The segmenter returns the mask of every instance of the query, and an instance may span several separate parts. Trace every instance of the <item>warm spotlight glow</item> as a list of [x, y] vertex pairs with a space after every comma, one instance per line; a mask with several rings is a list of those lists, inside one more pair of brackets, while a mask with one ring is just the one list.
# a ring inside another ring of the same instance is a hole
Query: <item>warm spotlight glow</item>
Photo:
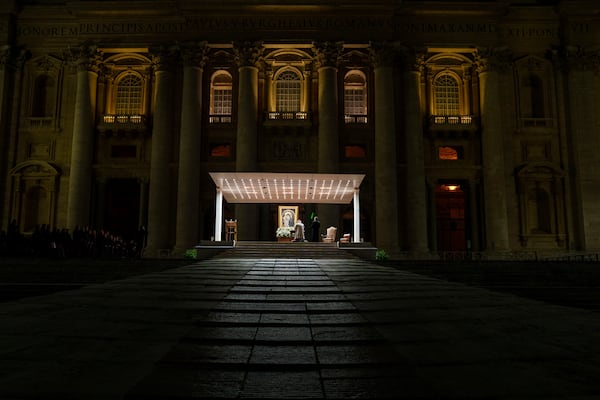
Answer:
[[460, 185], [452, 184], [447, 184], [449, 185], [443, 184], [441, 186], [442, 190], [447, 191], [453, 192], [456, 191], [460, 191]]

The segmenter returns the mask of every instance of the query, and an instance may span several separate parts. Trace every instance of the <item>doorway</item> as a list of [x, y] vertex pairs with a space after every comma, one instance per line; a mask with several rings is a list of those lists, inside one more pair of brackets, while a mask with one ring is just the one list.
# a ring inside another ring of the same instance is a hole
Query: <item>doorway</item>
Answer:
[[106, 214], [103, 226], [110, 232], [121, 236], [127, 239], [134, 239], [139, 228], [140, 192], [140, 186], [137, 179], [110, 179], [107, 183]]
[[436, 206], [437, 248], [440, 251], [467, 251], [465, 208], [465, 192], [460, 183], [455, 182], [436, 184], [435, 199]]

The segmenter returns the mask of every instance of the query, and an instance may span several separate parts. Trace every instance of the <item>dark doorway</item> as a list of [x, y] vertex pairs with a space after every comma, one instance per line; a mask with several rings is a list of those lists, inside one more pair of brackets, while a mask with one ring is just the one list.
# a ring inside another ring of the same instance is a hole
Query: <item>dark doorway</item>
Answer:
[[110, 232], [121, 236], [125, 239], [134, 239], [139, 228], [140, 186], [136, 179], [110, 179], [107, 184], [107, 192], [104, 227]]
[[437, 246], [440, 251], [467, 251], [465, 211], [465, 193], [459, 183], [446, 183], [436, 185], [436, 212], [437, 234]]

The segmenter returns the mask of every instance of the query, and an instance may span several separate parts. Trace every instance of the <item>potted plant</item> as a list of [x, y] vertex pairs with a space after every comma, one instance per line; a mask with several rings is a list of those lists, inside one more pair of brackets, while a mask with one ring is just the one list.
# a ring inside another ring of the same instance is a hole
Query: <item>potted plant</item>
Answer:
[[290, 227], [279, 227], [276, 232], [276, 236], [278, 241], [291, 241], [293, 238], [293, 229]]

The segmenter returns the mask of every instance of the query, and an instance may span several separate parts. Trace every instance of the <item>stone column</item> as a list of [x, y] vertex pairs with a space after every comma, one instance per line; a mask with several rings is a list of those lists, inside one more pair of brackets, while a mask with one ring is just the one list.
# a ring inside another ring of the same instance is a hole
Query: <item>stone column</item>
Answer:
[[154, 257], [160, 254], [162, 250], [169, 249], [171, 245], [169, 241], [171, 228], [170, 219], [172, 209], [170, 202], [172, 186], [170, 165], [172, 152], [173, 105], [174, 67], [176, 56], [174, 49], [170, 48], [161, 48], [156, 50], [154, 55], [155, 69], [155, 99], [153, 123], [149, 191], [148, 222], [148, 244], [144, 254], [147, 257]]
[[273, 71], [271, 67], [267, 66], [263, 76], [265, 76], [264, 80], [265, 84], [264, 89], [264, 106], [267, 113], [276, 110], [272, 100], [273, 94]]
[[600, 146], [600, 136], [598, 130], [600, 123], [597, 108], [598, 104], [597, 97], [600, 92], [600, 80], [597, 75], [600, 70], [600, 51], [589, 51], [579, 47], [567, 47], [561, 52], [562, 64], [567, 75], [565, 92], [568, 106], [566, 113], [571, 116], [567, 120], [567, 139], [571, 148], [568, 173], [571, 184], [574, 236], [574, 250], [600, 251], [600, 193], [597, 188], [600, 180], [600, 160], [597, 153]]
[[183, 254], [185, 250], [198, 244], [200, 169], [201, 126], [202, 104], [202, 76], [207, 50], [206, 43], [195, 43], [187, 45], [181, 49], [183, 58], [183, 93], [181, 107], [181, 120], [177, 201], [177, 219], [175, 253]]
[[96, 109], [97, 115], [102, 116], [106, 114], [106, 107], [107, 90], [108, 84], [112, 79], [111, 74], [113, 73], [107, 68], [101, 68], [100, 74], [97, 83], [97, 98], [96, 102], [97, 106]]
[[75, 227], [88, 225], [90, 221], [90, 211], [92, 166], [95, 137], [94, 132], [94, 109], [96, 94], [96, 87], [97, 75], [96, 68], [100, 55], [95, 46], [82, 46], [71, 50], [71, 55], [75, 58], [77, 67], [77, 86], [75, 104], [71, 152], [67, 216], [67, 227], [72, 233]]
[[377, 247], [384, 250], [393, 257], [400, 251], [399, 240], [398, 201], [398, 179], [397, 174], [398, 168], [395, 117], [396, 113], [396, 107], [394, 99], [394, 71], [395, 51], [387, 45], [377, 44], [370, 47], [370, 53], [374, 68], [375, 102], [374, 107], [375, 123], [375, 242]]
[[[11, 166], [9, 165], [10, 141], [10, 117], [11, 113], [10, 100], [10, 95], [13, 90], [10, 86], [13, 81], [9, 78], [10, 76], [12, 61], [11, 47], [8, 45], [0, 47], [0, 196], [4, 196], [4, 199], [9, 200], [8, 176], [8, 172]], [[9, 206], [9, 201], [5, 201], [3, 207], [0, 207], [0, 231], [7, 229], [9, 222], [8, 214], [10, 209]]]
[[[264, 50], [262, 43], [254, 42], [234, 43], [234, 50], [239, 69], [238, 114], [236, 150], [236, 171], [243, 172], [256, 172], [258, 167], [258, 149], [257, 145], [258, 139], [258, 63]], [[238, 221], [238, 240], [258, 240], [259, 217], [258, 204], [237, 204], [235, 208], [236, 212], [235, 217]]]
[[[318, 173], [337, 173], [339, 168], [339, 147], [338, 80], [337, 69], [338, 61], [342, 51], [342, 43], [323, 42], [314, 44], [314, 49], [317, 58], [318, 84], [318, 157]], [[340, 229], [340, 210], [338, 205], [326, 204], [319, 204], [318, 209], [318, 215], [322, 225], [322, 230], [326, 230], [330, 226], [338, 227], [338, 236], [344, 233]]]
[[311, 70], [304, 70], [303, 73], [303, 79], [304, 77], [303, 86], [302, 111], [307, 112], [311, 109], [311, 99], [312, 89], [311, 91], [312, 83], [311, 78], [312, 74]]
[[404, 49], [404, 94], [406, 107], [404, 111], [405, 141], [404, 145], [405, 149], [406, 176], [405, 176], [407, 243], [407, 248], [412, 255], [418, 257], [428, 253], [427, 193], [424, 157], [423, 132], [423, 119], [424, 115], [421, 105], [421, 81], [424, 62], [423, 55], [416, 52], [412, 49]]
[[509, 251], [507, 200], [506, 196], [507, 188], [507, 175], [505, 165], [505, 148], [504, 137], [505, 133], [502, 128], [502, 104], [500, 100], [500, 71], [508, 62], [508, 53], [501, 49], [492, 49], [488, 50], [479, 50], [476, 56], [477, 66], [479, 75], [481, 123], [483, 195], [484, 199], [486, 243], [485, 250], [489, 253], [501, 253]]
[[9, 171], [15, 164], [16, 151], [17, 123], [19, 119], [21, 99], [22, 83], [22, 67], [25, 61], [29, 56], [28, 52], [24, 50], [18, 51], [10, 46], [6, 45], [0, 48], [0, 201], [4, 195], [4, 206], [0, 208], [0, 229], [6, 229], [9, 223], [10, 216], [11, 198], [9, 179]]
[[562, 160], [569, 160], [561, 166], [565, 172], [561, 184], [563, 191], [562, 195], [564, 215], [564, 231], [566, 234], [566, 249], [571, 250], [580, 250], [584, 247], [581, 246], [583, 236], [580, 227], [580, 208], [573, 205], [577, 203], [578, 196], [574, 195], [577, 191], [575, 184], [577, 182], [575, 174], [574, 161], [571, 154], [574, 154], [572, 139], [573, 136], [570, 130], [570, 117], [571, 113], [568, 108], [567, 104], [571, 104], [567, 97], [568, 68], [562, 53], [558, 49], [552, 52], [553, 67], [555, 71], [554, 76], [554, 80], [556, 89], [557, 107], [557, 113], [556, 117], [559, 136], [559, 141], [564, 144], [560, 147], [560, 156]]

